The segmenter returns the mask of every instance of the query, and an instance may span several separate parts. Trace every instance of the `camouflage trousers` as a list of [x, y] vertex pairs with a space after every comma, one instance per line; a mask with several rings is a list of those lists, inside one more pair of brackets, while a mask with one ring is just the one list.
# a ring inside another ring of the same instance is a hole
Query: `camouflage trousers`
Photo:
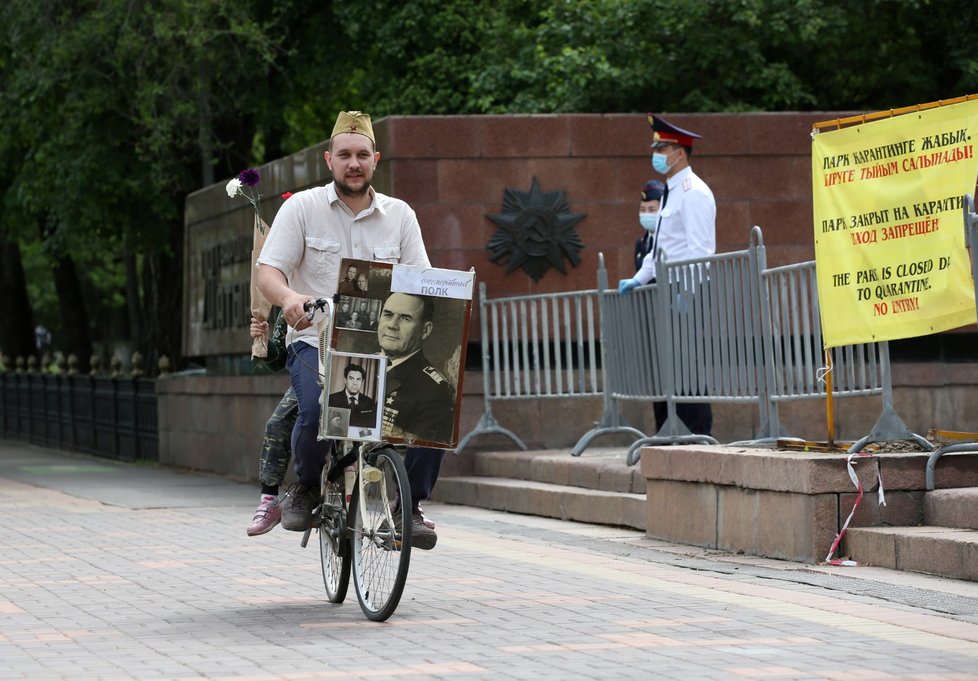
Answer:
[[298, 400], [293, 390], [290, 386], [266, 423], [260, 458], [258, 479], [262, 485], [275, 486], [281, 485], [285, 477], [292, 454], [291, 441], [293, 428], [298, 414]]

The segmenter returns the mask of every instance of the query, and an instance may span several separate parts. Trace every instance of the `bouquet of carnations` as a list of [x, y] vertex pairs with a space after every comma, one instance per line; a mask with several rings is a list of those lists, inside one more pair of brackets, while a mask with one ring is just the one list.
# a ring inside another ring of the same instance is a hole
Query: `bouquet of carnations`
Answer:
[[[229, 197], [243, 196], [251, 202], [255, 211], [253, 239], [253, 249], [251, 259], [251, 316], [261, 322], [267, 321], [271, 308], [271, 304], [257, 288], [257, 261], [265, 241], [269, 228], [260, 215], [261, 196], [258, 186], [261, 178], [257, 169], [246, 169], [227, 183], [226, 190]], [[252, 350], [252, 357], [267, 358], [268, 349], [266, 336], [253, 339]]]

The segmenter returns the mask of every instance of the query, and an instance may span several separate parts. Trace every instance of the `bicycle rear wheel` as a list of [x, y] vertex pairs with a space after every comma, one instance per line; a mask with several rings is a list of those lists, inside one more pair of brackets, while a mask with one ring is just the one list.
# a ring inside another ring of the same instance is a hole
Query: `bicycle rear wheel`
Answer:
[[342, 603], [345, 599], [348, 589], [352, 562], [350, 546], [347, 540], [347, 513], [343, 503], [344, 487], [342, 477], [332, 482], [325, 480], [329, 466], [325, 466], [323, 474], [324, 482], [322, 488], [321, 520], [318, 530], [323, 580], [328, 599], [331, 603]]
[[[411, 547], [411, 494], [404, 463], [399, 453], [392, 448], [386, 447], [365, 455], [365, 480], [356, 486], [349, 508], [349, 521], [352, 532], [351, 536], [354, 584], [361, 608], [368, 618], [375, 621], [384, 621], [392, 615], [397, 606], [407, 579]], [[362, 504], [359, 496], [362, 490], [363, 496]]]

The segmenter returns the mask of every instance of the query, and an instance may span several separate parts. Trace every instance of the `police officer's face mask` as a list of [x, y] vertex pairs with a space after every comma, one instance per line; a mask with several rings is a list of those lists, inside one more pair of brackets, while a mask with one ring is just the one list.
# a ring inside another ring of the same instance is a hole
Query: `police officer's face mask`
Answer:
[[652, 166], [655, 171], [662, 174], [667, 174], [673, 164], [669, 163], [668, 160], [669, 154], [658, 152], [654, 152], [652, 158]]
[[639, 221], [644, 230], [650, 231], [654, 230], [658, 220], [659, 213], [657, 212], [645, 212], [639, 213]]

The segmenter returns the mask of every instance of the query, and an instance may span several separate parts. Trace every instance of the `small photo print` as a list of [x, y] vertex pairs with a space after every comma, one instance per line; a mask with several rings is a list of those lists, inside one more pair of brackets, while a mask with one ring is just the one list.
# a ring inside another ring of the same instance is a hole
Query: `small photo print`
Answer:
[[324, 437], [356, 440], [379, 441], [382, 418], [382, 407], [386, 374], [386, 358], [376, 355], [372, 356], [338, 352], [334, 351], [331, 355], [329, 375], [323, 389], [326, 393], [324, 412], [327, 420], [321, 425]]
[[341, 271], [341, 277], [337, 291], [340, 296], [360, 297], [364, 297], [368, 295], [370, 274], [370, 262], [357, 260], [344, 259]]
[[[424, 267], [413, 267], [396, 264], [343, 259], [341, 266], [340, 290], [336, 296], [337, 314], [331, 346], [335, 355], [347, 354], [358, 357], [383, 357], [385, 362], [385, 384], [375, 391], [381, 419], [376, 433], [369, 434], [386, 442], [450, 448], [457, 444], [466, 343], [475, 273]], [[342, 292], [363, 272], [367, 274], [365, 295], [349, 295]], [[358, 427], [355, 417], [350, 419], [350, 431]], [[338, 382], [331, 390], [339, 391]]]
[[381, 300], [339, 295], [336, 309], [335, 328], [344, 329], [359, 331], [376, 331], [382, 304]]

